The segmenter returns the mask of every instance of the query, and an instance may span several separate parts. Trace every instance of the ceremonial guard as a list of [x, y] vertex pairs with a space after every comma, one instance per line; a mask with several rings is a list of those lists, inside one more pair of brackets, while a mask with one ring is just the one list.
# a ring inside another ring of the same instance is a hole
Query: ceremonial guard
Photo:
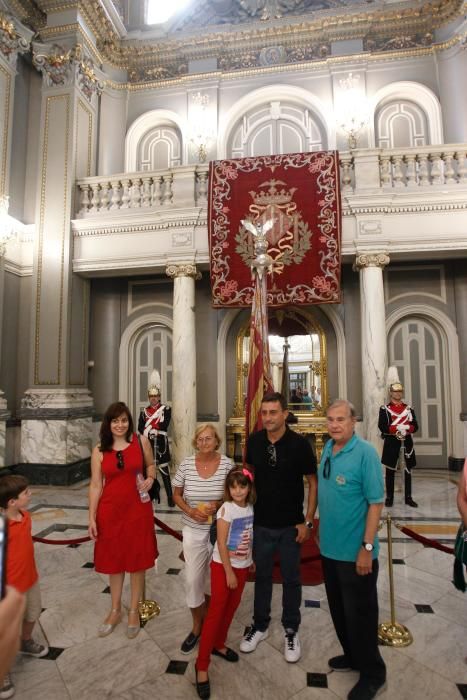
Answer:
[[401, 447], [403, 447], [405, 464], [404, 473], [405, 503], [413, 508], [419, 506], [412, 498], [412, 485], [411, 470], [416, 464], [416, 460], [412, 436], [418, 429], [418, 425], [413, 408], [402, 401], [404, 389], [402, 383], [396, 382], [390, 385], [390, 402], [386, 405], [380, 406], [378, 426], [384, 441], [383, 451], [381, 460], [386, 469], [386, 498], [385, 505], [390, 508], [393, 504], [395, 475]]
[[[148, 388], [148, 394], [149, 404], [140, 414], [138, 422], [138, 432], [147, 437], [150, 441], [153, 449], [156, 466], [162, 477], [167, 497], [169, 507], [175, 507], [173, 497], [169, 467], [171, 458], [168, 437], [168, 430], [171, 419], [171, 408], [165, 404], [161, 403], [160, 380], [157, 372], [153, 372], [151, 376], [151, 384]], [[157, 490], [150, 494], [152, 498], [157, 498]]]

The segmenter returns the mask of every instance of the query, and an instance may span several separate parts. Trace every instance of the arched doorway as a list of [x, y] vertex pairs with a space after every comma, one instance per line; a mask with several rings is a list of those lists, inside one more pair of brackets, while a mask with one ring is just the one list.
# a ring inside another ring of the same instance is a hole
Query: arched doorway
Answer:
[[405, 388], [405, 400], [414, 407], [419, 425], [419, 430], [415, 437], [415, 445], [418, 466], [426, 468], [446, 468], [452, 444], [448, 427], [447, 393], [449, 385], [447, 378], [447, 358], [439, 329], [427, 319], [416, 317], [405, 317], [393, 326], [389, 335], [389, 363], [397, 367], [400, 379]]

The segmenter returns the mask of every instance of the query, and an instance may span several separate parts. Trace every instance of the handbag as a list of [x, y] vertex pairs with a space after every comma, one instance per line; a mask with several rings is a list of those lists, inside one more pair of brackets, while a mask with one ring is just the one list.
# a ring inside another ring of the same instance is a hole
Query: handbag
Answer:
[[[156, 476], [152, 485], [148, 492], [149, 495], [152, 501], [157, 501], [158, 504], [160, 504], [160, 489], [161, 487]], [[143, 475], [146, 480], [147, 477], [147, 467], [145, 462], [145, 458], [140, 436], [138, 433], [137, 437], [141, 452], [143, 464]]]
[[460, 591], [465, 592], [467, 587], [464, 574], [464, 566], [467, 566], [467, 530], [461, 522], [458, 530], [454, 547], [454, 556], [455, 558], [453, 570], [453, 584]]
[[217, 538], [217, 519], [215, 518], [214, 517], [213, 521], [210, 526], [209, 534], [209, 538], [210, 544], [214, 546], [216, 542]]

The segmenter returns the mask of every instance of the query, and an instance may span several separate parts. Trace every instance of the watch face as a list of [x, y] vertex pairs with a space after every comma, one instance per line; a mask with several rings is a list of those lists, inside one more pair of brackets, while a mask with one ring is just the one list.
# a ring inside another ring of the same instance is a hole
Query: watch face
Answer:
[[365, 545], [364, 546], [367, 551], [371, 552], [373, 549], [373, 545], [369, 543], [365, 543]]

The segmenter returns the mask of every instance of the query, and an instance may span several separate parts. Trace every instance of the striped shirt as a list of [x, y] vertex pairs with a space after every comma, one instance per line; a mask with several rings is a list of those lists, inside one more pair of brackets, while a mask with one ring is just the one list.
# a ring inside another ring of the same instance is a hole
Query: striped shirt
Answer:
[[[215, 473], [209, 478], [205, 479], [200, 477], [196, 468], [195, 456], [189, 457], [180, 464], [172, 482], [173, 487], [183, 488], [183, 497], [186, 503], [192, 508], [196, 508], [199, 503], [206, 503], [210, 501], [218, 501], [223, 499], [224, 487], [226, 476], [230, 472], [234, 465], [230, 459], [224, 455], [220, 455], [220, 463]], [[211, 523], [200, 523], [192, 519], [183, 511], [182, 520], [182, 524], [192, 527], [196, 529], [205, 530], [211, 527]]]

